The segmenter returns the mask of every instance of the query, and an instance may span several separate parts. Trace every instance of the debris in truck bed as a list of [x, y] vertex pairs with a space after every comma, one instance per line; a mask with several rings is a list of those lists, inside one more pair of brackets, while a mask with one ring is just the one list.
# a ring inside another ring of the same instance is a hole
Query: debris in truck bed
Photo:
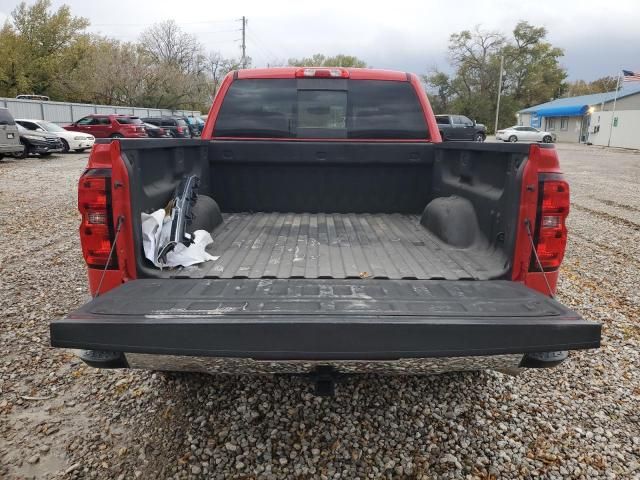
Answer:
[[181, 266], [185, 267], [212, 260], [217, 261], [218, 257], [211, 255], [204, 250], [213, 242], [210, 233], [204, 230], [197, 230], [192, 235], [193, 242], [188, 247], [181, 243], [177, 243], [172, 250], [167, 252], [164, 258], [160, 258], [159, 253], [169, 240], [171, 228], [171, 217], [166, 215], [166, 209], [160, 209], [150, 214], [142, 213], [142, 234], [145, 257], [151, 261], [157, 268]]

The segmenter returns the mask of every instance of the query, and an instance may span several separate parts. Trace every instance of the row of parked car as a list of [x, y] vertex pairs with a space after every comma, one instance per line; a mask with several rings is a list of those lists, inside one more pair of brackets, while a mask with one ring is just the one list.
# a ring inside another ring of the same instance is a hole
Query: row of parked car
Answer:
[[33, 119], [15, 119], [6, 108], [0, 108], [0, 159], [5, 155], [23, 158], [31, 154], [47, 156], [53, 153], [74, 151], [81, 152], [91, 148], [97, 138], [190, 138], [200, 136], [204, 125], [204, 120], [194, 117], [170, 116], [142, 118], [128, 115], [106, 114], [89, 115], [63, 127], [48, 121]]
[[160, 138], [188, 138], [200, 136], [205, 122], [198, 117], [169, 116], [141, 118], [136, 116], [109, 114], [107, 115], [89, 115], [63, 128], [67, 130], [90, 134], [97, 138], [143, 138], [147, 137]]

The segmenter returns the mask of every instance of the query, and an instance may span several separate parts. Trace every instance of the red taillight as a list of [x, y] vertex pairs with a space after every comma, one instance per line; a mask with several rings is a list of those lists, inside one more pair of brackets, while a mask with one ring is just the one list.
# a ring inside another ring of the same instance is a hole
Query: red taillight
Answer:
[[182, 132], [183, 134], [184, 129], [185, 128], [181, 126], [177, 126], [177, 132], [181, 134]]
[[114, 254], [107, 266], [108, 257], [111, 251], [113, 234], [111, 206], [110, 197], [111, 184], [110, 169], [94, 169], [88, 171], [80, 178], [78, 192], [78, 208], [82, 216], [80, 228], [80, 238], [84, 257], [86, 262], [90, 267], [99, 268], [109, 267], [114, 269], [118, 262]]
[[300, 78], [349, 78], [349, 71], [345, 69], [336, 67], [334, 68], [301, 68], [296, 70], [295, 77]]
[[562, 180], [559, 175], [543, 176], [540, 186], [541, 197], [540, 202], [539, 216], [536, 234], [536, 251], [544, 270], [553, 270], [559, 268], [564, 256], [567, 240], [567, 230], [565, 222], [569, 212], [570, 202], [569, 187], [566, 181]]

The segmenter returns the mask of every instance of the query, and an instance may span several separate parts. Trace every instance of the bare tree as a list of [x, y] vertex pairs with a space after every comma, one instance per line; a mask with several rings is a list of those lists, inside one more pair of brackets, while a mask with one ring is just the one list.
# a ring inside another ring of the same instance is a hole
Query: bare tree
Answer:
[[172, 66], [185, 73], [194, 73], [199, 74], [203, 72], [205, 61], [204, 48], [194, 35], [183, 32], [174, 20], [169, 20], [153, 25], [143, 32], [140, 38], [140, 43], [147, 54], [157, 63]]
[[[219, 52], [210, 52], [206, 61], [206, 73], [208, 85], [209, 98], [211, 102], [216, 94], [222, 81], [227, 74], [232, 71], [241, 68], [242, 59], [231, 58], [233, 59], [223, 58]], [[246, 58], [247, 65], [250, 65], [250, 58]]]

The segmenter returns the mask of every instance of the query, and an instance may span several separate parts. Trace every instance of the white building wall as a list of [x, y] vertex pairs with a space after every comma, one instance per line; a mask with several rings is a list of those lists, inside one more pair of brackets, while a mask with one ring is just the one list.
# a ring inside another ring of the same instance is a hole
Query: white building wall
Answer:
[[[640, 110], [640, 93], [632, 95], [617, 99], [616, 104], [616, 111], [631, 110]], [[595, 109], [593, 110], [600, 111], [601, 109], [604, 111], [613, 111], [613, 100], [610, 101], [603, 104], [595, 104], [591, 106]]]
[[611, 132], [611, 142], [609, 146], [627, 148], [640, 149], [640, 110], [624, 110], [615, 112], [615, 117], [617, 117], [617, 125], [612, 127], [611, 119], [613, 113], [609, 111], [594, 112], [591, 116], [591, 122], [589, 132], [588, 142], [595, 145], [608, 146], [609, 132]]

